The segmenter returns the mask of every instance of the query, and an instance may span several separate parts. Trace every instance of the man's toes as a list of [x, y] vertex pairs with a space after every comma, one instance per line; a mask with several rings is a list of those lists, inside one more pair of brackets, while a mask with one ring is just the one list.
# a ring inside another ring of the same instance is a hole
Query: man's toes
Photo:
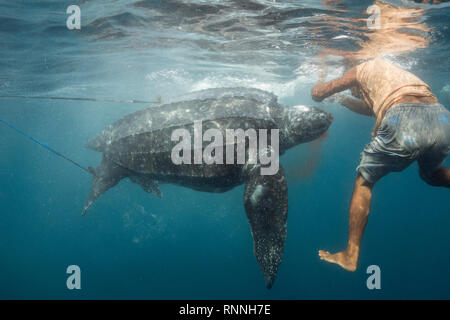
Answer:
[[330, 255], [330, 253], [329, 252], [320, 250], [319, 252], [319, 256], [321, 260], [325, 260], [329, 259]]
[[336, 263], [337, 261], [338, 260], [336, 255], [334, 254], [332, 254], [328, 252], [324, 253], [321, 257], [321, 259], [331, 263]]

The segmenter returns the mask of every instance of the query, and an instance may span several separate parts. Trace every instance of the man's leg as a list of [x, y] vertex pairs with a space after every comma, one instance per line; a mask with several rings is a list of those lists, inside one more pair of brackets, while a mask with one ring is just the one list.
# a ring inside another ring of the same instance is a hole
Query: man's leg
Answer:
[[351, 271], [355, 271], [357, 267], [360, 246], [362, 239], [364, 230], [367, 223], [370, 207], [373, 184], [368, 182], [358, 173], [355, 184], [350, 208], [349, 229], [349, 235], [348, 244], [346, 250], [338, 253], [332, 254], [326, 251], [319, 250], [319, 254], [320, 258], [331, 263], [336, 263], [346, 270]]

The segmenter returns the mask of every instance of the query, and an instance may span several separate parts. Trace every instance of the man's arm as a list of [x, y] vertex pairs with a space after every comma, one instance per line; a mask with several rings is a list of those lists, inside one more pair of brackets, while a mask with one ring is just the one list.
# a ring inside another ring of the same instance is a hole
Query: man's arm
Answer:
[[356, 67], [353, 67], [345, 73], [342, 77], [323, 83], [317, 83], [312, 90], [312, 96], [313, 100], [317, 101], [321, 101], [326, 98], [334, 94], [345, 90], [357, 84], [356, 75]]
[[356, 113], [368, 116], [374, 116], [374, 114], [372, 110], [363, 100], [355, 99], [345, 96], [338, 98], [339, 103]]

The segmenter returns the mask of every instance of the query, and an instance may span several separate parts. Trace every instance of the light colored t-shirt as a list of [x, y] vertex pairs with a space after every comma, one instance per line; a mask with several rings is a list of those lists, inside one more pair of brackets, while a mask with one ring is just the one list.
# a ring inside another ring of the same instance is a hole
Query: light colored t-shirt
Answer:
[[359, 92], [361, 97], [372, 110], [377, 119], [374, 130], [375, 132], [383, 118], [386, 111], [391, 107], [399, 103], [400, 100], [407, 96], [414, 97], [435, 97], [428, 85], [413, 74], [394, 65], [380, 58], [377, 58], [361, 64], [357, 66], [357, 72], [356, 76], [359, 87]]

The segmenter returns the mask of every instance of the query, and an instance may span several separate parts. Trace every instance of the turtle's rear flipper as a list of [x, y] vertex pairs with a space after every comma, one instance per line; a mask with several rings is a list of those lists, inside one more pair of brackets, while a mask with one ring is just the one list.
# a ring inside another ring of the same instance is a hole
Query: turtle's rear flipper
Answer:
[[256, 166], [247, 171], [244, 199], [245, 208], [250, 225], [254, 242], [254, 252], [258, 263], [263, 273], [267, 288], [270, 289], [274, 282], [282, 257], [286, 235], [286, 226], [288, 206], [288, 199], [287, 184], [283, 169], [281, 165], [277, 174], [273, 175], [261, 175], [260, 166]]
[[148, 193], [154, 194], [158, 197], [160, 198], [162, 197], [162, 193], [159, 187], [159, 186], [158, 182], [148, 177], [144, 176], [130, 176], [129, 178], [132, 182], [137, 184], [141, 186], [143, 190], [147, 192]]
[[88, 200], [81, 215], [84, 215], [89, 207], [90, 207], [97, 198], [109, 189], [113, 187], [122, 179], [130, 175], [130, 171], [120, 166], [109, 160], [104, 156], [103, 157], [101, 163], [95, 171], [91, 168], [93, 175], [93, 180]]

